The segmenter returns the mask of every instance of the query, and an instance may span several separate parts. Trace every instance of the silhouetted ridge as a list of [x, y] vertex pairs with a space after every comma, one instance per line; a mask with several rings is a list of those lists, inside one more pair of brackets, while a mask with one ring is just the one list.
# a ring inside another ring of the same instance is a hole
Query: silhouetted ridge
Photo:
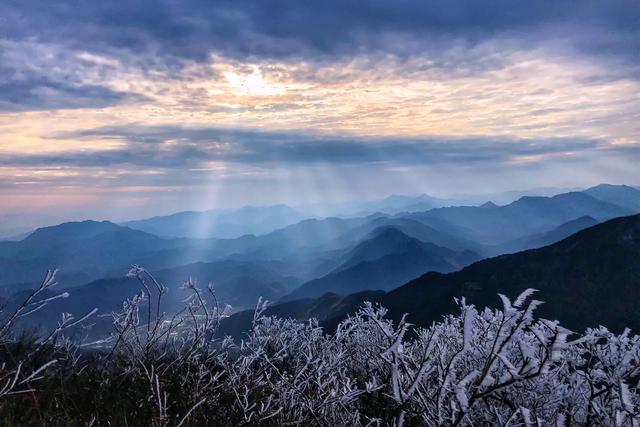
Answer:
[[623, 207], [635, 213], [640, 213], [640, 190], [630, 186], [622, 185], [601, 184], [583, 191], [587, 194], [597, 199]]
[[109, 221], [100, 221], [86, 220], [78, 222], [68, 222], [53, 226], [42, 227], [35, 230], [23, 240], [30, 243], [46, 243], [52, 240], [71, 240], [89, 238], [93, 237], [99, 234], [116, 230], [121, 227]]
[[454, 297], [466, 297], [468, 302], [481, 306], [492, 305], [491, 296], [499, 292], [514, 295], [530, 287], [541, 290], [537, 298], [546, 301], [540, 312], [544, 317], [560, 320], [569, 327], [579, 329], [600, 324], [619, 330], [629, 327], [640, 331], [640, 312], [637, 308], [637, 302], [640, 297], [640, 214], [611, 220], [586, 229], [550, 246], [479, 261], [458, 272], [447, 274], [429, 273], [385, 295], [380, 301], [396, 316], [406, 312], [411, 313], [412, 321], [424, 325], [454, 310]]
[[482, 208], [489, 209], [496, 208], [500, 207], [498, 205], [490, 201], [489, 201], [479, 206]]
[[564, 223], [547, 232], [538, 233], [508, 242], [497, 247], [497, 253], [501, 254], [506, 253], [511, 253], [529, 249], [537, 248], [549, 245], [557, 242], [576, 233], [581, 230], [600, 223], [590, 216], [583, 216], [581, 217]]
[[543, 197], [525, 196], [508, 205], [489, 208], [468, 206], [433, 209], [429, 211], [405, 216], [442, 230], [447, 225], [464, 229], [465, 237], [483, 244], [492, 245], [503, 243], [533, 234], [545, 232], [561, 224], [586, 215], [600, 221], [635, 213], [629, 209], [600, 200], [581, 192], [569, 192], [550, 197]]
[[406, 281], [427, 271], [452, 271], [478, 259], [478, 255], [470, 251], [458, 252], [412, 238], [392, 227], [383, 227], [372, 232], [369, 239], [362, 242], [345, 255], [346, 261], [330, 273], [320, 278], [312, 280], [304, 284], [287, 296], [284, 300], [314, 297], [319, 296], [326, 292], [345, 294], [367, 290], [388, 290], [398, 286]]
[[[446, 274], [430, 272], [385, 294], [372, 295], [355, 293], [345, 300], [352, 304], [351, 309], [341, 306], [342, 313], [325, 313], [323, 323], [328, 330], [334, 327], [344, 315], [353, 311], [365, 301], [377, 302], [389, 309], [389, 315], [397, 319], [409, 312], [409, 322], [425, 326], [456, 310], [455, 298], [465, 297], [467, 302], [482, 307], [496, 305], [494, 294], [501, 293], [514, 296], [528, 288], [538, 289], [537, 298], [546, 302], [539, 310], [543, 317], [560, 320], [563, 324], [577, 331], [599, 324], [620, 331], [629, 326], [635, 331], [640, 331], [640, 311], [636, 308], [640, 295], [640, 215], [612, 219], [583, 230], [550, 246], [492, 258], [479, 261], [459, 271]], [[287, 306], [281, 304], [274, 307], [282, 315], [287, 316]], [[294, 306], [296, 301], [291, 301], [289, 307]]]

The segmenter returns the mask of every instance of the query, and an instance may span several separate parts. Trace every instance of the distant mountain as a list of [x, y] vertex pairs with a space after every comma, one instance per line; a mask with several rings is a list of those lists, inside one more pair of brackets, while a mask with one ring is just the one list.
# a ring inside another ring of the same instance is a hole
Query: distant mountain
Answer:
[[[354, 310], [366, 300], [379, 303], [389, 309], [389, 315], [396, 319], [409, 312], [409, 321], [416, 325], [427, 325], [456, 310], [455, 298], [465, 297], [467, 301], [479, 307], [496, 307], [496, 293], [502, 293], [513, 297], [528, 288], [539, 289], [535, 297], [545, 302], [537, 311], [541, 317], [560, 320], [562, 324], [577, 331], [590, 327], [601, 325], [620, 331], [629, 326], [636, 332], [640, 330], [640, 311], [636, 308], [640, 295], [640, 215], [613, 219], [583, 230], [553, 245], [479, 261], [457, 272], [445, 274], [430, 272], [388, 293], [375, 296], [353, 294], [347, 299], [352, 307], [342, 307], [334, 313], [324, 311], [324, 326], [330, 329], [346, 314]], [[298, 317], [298, 312], [285, 310], [287, 305], [272, 307], [282, 316]], [[230, 319], [237, 331], [241, 325]], [[296, 301], [290, 301], [288, 306], [294, 308]]]
[[32, 232], [34, 230], [28, 230], [30, 231], [19, 233], [21, 234], [16, 234], [0, 237], [0, 242], [7, 241], [19, 241], [24, 239], [29, 236]]
[[418, 212], [440, 207], [455, 205], [460, 202], [452, 200], [433, 197], [425, 194], [415, 196], [403, 195], [391, 195], [381, 200], [359, 203], [352, 213], [356, 215], [365, 215], [378, 212], [391, 215], [404, 212]]
[[119, 226], [110, 222], [83, 221], [66, 223], [56, 226], [40, 228], [21, 241], [13, 242], [0, 242], [0, 286], [14, 285], [14, 290], [21, 287], [31, 287], [42, 279], [43, 269], [60, 267], [60, 280], [68, 286], [78, 285], [112, 273], [119, 270], [124, 273], [135, 258], [141, 258], [151, 251], [176, 247], [180, 245], [180, 241], [163, 239], [147, 233]]
[[[337, 239], [338, 245], [346, 246], [353, 244], [367, 238], [374, 230], [384, 227], [392, 227], [400, 231], [409, 236], [424, 242], [430, 243], [450, 249], [458, 251], [470, 250], [475, 251], [480, 251], [483, 249], [476, 242], [455, 236], [418, 221], [409, 218], [399, 217], [378, 216], [362, 224], [347, 231]], [[464, 234], [466, 230], [460, 229], [455, 229], [456, 234]], [[454, 228], [450, 226], [447, 228]]]
[[497, 254], [513, 253], [529, 249], [537, 248], [550, 245], [572, 235], [581, 230], [598, 224], [600, 222], [589, 216], [584, 216], [573, 220], [569, 221], [547, 232], [542, 233], [538, 233], [508, 242], [495, 248]]
[[597, 199], [620, 206], [634, 213], [640, 213], [640, 190], [631, 186], [623, 185], [601, 184], [583, 191], [585, 193]]
[[[0, 242], [0, 293], [7, 294], [38, 285], [43, 269], [60, 267], [59, 281], [70, 288], [102, 278], [122, 275], [135, 262], [153, 271], [201, 262], [228, 261], [257, 263], [277, 261], [279, 277], [297, 277], [287, 282], [304, 283], [314, 296], [330, 291], [342, 293], [368, 289], [390, 289], [429, 270], [452, 271], [476, 259], [476, 252], [486, 257], [488, 244], [505, 243], [516, 245], [511, 250], [551, 243], [596, 220], [625, 215], [627, 210], [584, 193], [567, 193], [551, 197], [526, 197], [503, 207], [488, 203], [482, 206], [438, 208], [423, 212], [397, 215], [375, 214], [367, 217], [311, 219], [300, 221], [259, 236], [247, 235], [231, 239], [166, 238], [106, 221], [72, 222], [38, 229], [19, 242]], [[385, 235], [379, 230], [394, 229]]]
[[264, 259], [274, 257], [308, 258], [312, 258], [326, 251], [341, 249], [343, 245], [337, 239], [348, 231], [378, 217], [374, 215], [369, 217], [355, 218], [338, 218], [308, 219], [300, 222], [258, 237], [251, 250], [247, 254]]
[[640, 311], [636, 308], [640, 295], [640, 214], [611, 220], [583, 230], [572, 236], [550, 246], [484, 260], [471, 265], [458, 272], [447, 274], [429, 273], [385, 295], [379, 300], [396, 317], [406, 312], [411, 314], [410, 320], [419, 324], [426, 324], [456, 309], [452, 298], [465, 296], [468, 302], [481, 306], [495, 306], [495, 293], [504, 293], [513, 296], [528, 288], [540, 289], [536, 297], [545, 302], [538, 313], [543, 317], [560, 320], [565, 326], [578, 330], [591, 326], [603, 325], [620, 331], [626, 327], [640, 331]]
[[[257, 259], [277, 259], [282, 261], [283, 266], [290, 274], [300, 277], [309, 277], [309, 280], [326, 274], [335, 269], [349, 257], [349, 252], [364, 240], [370, 239], [375, 230], [392, 227], [401, 231], [411, 237], [437, 242], [455, 247], [458, 252], [463, 252], [469, 248], [481, 247], [473, 242], [451, 236], [418, 222], [403, 218], [391, 218], [382, 214], [375, 214], [368, 217], [309, 219], [262, 236], [254, 237], [241, 250], [237, 249], [232, 258], [248, 260]], [[224, 243], [227, 247], [238, 239]]]
[[171, 237], [206, 238], [233, 238], [248, 234], [261, 235], [297, 222], [303, 219], [302, 214], [286, 205], [275, 205], [260, 207], [249, 206], [236, 210], [224, 211], [218, 210], [198, 212], [192, 211], [179, 212], [168, 216], [160, 216], [139, 220], [126, 222], [123, 225], [160, 236]]
[[409, 236], [395, 227], [391, 226], [383, 226], [371, 232], [368, 237], [343, 256], [346, 260], [334, 271], [341, 271], [366, 261], [373, 261], [390, 254], [420, 253], [427, 254], [433, 264], [442, 263], [435, 269], [440, 272], [458, 268], [462, 265], [466, 265], [476, 260], [478, 256], [469, 252], [458, 252], [427, 242]]
[[525, 196], [534, 196], [551, 197], [559, 194], [583, 190], [580, 188], [540, 187], [523, 190], [517, 190], [498, 192], [470, 194], [451, 194], [452, 198], [460, 201], [457, 205], [479, 205], [489, 200], [490, 200], [498, 205], [503, 205], [511, 203]]
[[358, 245], [344, 256], [345, 261], [329, 274], [304, 284], [287, 296], [286, 300], [319, 296], [327, 292], [346, 294], [368, 290], [387, 290], [395, 288], [410, 279], [428, 271], [453, 271], [478, 259], [478, 255], [470, 251], [457, 252], [412, 238], [391, 226], [374, 231], [369, 238]]
[[563, 223], [585, 216], [590, 216], [600, 221], [633, 213], [625, 208], [599, 200], [585, 193], [580, 192], [562, 193], [552, 197], [533, 197], [527, 196], [505, 206], [477, 207], [452, 207], [435, 209], [425, 212], [404, 215], [406, 217], [442, 230], [445, 223], [466, 230], [465, 238], [485, 244], [493, 245], [527, 236], [532, 234], [545, 232]]
[[348, 230], [374, 218], [349, 219], [329, 218], [321, 220], [308, 219], [258, 237], [249, 235], [233, 239], [203, 239], [165, 238], [105, 221], [101, 222], [92, 221], [72, 222], [38, 229], [23, 240], [15, 242], [0, 242], [0, 267], [4, 273], [0, 276], [0, 289], [5, 288], [4, 293], [36, 286], [39, 282], [44, 268], [60, 268], [59, 280], [67, 286], [77, 286], [100, 278], [124, 274], [133, 263], [154, 270], [199, 262], [231, 258], [241, 261], [266, 260], [289, 260], [282, 274], [295, 275], [314, 270], [323, 261], [322, 254], [340, 247], [334, 240]]
[[494, 209], [499, 207], [500, 206], [496, 204], [491, 201], [488, 201], [478, 207], [488, 209]]
[[191, 263], [198, 261], [209, 261], [229, 258], [242, 261], [267, 260], [281, 260], [284, 274], [296, 276], [306, 277], [321, 264], [328, 260], [342, 248], [335, 239], [345, 232], [373, 218], [343, 218], [307, 219], [261, 236], [246, 235], [235, 239], [179, 239], [181, 245], [175, 248], [157, 251], [137, 260], [139, 264], [159, 269], [164, 265], [172, 266]]

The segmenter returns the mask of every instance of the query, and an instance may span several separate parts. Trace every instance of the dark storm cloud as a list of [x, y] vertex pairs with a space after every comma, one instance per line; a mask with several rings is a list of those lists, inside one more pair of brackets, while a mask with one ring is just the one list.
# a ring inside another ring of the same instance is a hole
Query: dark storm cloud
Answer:
[[[158, 168], [173, 169], [206, 167], [207, 162], [224, 162], [253, 165], [278, 166], [327, 163], [348, 165], [385, 164], [423, 165], [444, 164], [467, 166], [484, 163], [495, 164], [505, 163], [525, 157], [580, 154], [596, 151], [615, 151], [602, 141], [576, 138], [514, 139], [501, 137], [437, 138], [355, 138], [342, 136], [328, 137], [316, 137], [303, 133], [267, 132], [210, 128], [186, 128], [170, 126], [142, 127], [132, 125], [83, 131], [57, 136], [61, 138], [77, 138], [89, 140], [116, 140], [124, 142], [122, 148], [105, 151], [85, 151], [40, 155], [6, 155], [0, 158], [0, 164], [15, 166], [59, 166], [100, 167], [127, 165], [145, 168]], [[624, 148], [632, 152], [639, 151], [638, 146]]]
[[[541, 0], [529, 1], [498, 0], [489, 2], [473, 0], [440, 1], [336, 0], [309, 1], [263, 0], [189, 0], [74, 1], [8, 0], [0, 4], [0, 27], [4, 37], [14, 40], [35, 39], [42, 42], [54, 42], [89, 51], [123, 50], [166, 58], [165, 65], [174, 66], [183, 59], [205, 60], [212, 51], [231, 57], [290, 57], [316, 55], [349, 55], [375, 50], [381, 50], [400, 55], [413, 55], [451, 38], [473, 43], [505, 33], [524, 39], [532, 32], [543, 38], [558, 36], [575, 38], [577, 47], [586, 52], [611, 54], [638, 60], [640, 49], [638, 30], [640, 23], [640, 5], [634, 0], [598, 1]], [[389, 35], [399, 35], [414, 43], [398, 43]]]

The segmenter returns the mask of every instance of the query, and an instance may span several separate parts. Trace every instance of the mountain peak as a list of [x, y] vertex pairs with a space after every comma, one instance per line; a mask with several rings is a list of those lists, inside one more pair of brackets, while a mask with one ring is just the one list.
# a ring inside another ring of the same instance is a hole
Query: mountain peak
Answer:
[[508, 205], [507, 206], [518, 204], [527, 203], [533, 203], [537, 201], [546, 200], [551, 199], [549, 198], [550, 197], [525, 195], [516, 200]]
[[494, 208], [498, 208], [499, 206], [491, 201], [487, 201], [487, 202], [479, 206], [481, 208], [490, 209]]
[[594, 224], [594, 225], [599, 222], [594, 218], [593, 217], [588, 215], [585, 215], [560, 225], [559, 227], [570, 224]]
[[109, 221], [104, 221], [84, 220], [64, 223], [53, 226], [42, 227], [37, 229], [23, 240], [28, 241], [37, 241], [45, 239], [64, 237], [77, 238], [84, 238], [89, 237], [109, 231], [123, 228]]
[[635, 188], [624, 184], [614, 184], [602, 183], [584, 190], [584, 192], [587, 192], [595, 190], [614, 190], [619, 189], [632, 190], [636, 190]]
[[396, 241], [400, 240], [403, 241], [415, 240], [397, 228], [392, 226], [382, 226], [374, 230], [371, 234], [372, 239], [387, 241], [393, 240]]
[[584, 193], [598, 200], [622, 207], [630, 211], [630, 213], [636, 213], [640, 212], [640, 189], [625, 185], [601, 184], [584, 190]]

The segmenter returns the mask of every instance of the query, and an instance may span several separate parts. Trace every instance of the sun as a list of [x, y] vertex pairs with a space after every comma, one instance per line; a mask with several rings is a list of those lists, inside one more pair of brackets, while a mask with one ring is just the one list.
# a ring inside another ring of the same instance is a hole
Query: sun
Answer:
[[281, 84], [265, 80], [260, 71], [257, 67], [254, 67], [252, 74], [239, 74], [235, 72], [228, 72], [224, 74], [226, 79], [237, 95], [252, 96], [268, 96], [281, 95], [286, 92], [285, 86]]

